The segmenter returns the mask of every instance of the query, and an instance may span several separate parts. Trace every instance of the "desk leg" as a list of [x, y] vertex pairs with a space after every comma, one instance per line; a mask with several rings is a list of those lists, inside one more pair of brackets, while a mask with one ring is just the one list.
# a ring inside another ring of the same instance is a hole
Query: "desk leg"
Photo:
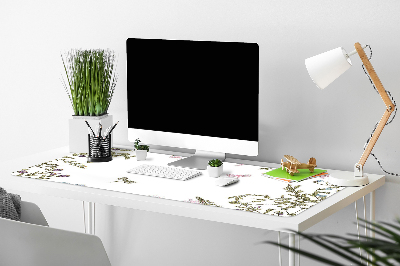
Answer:
[[[289, 266], [295, 266], [295, 252], [294, 252], [290, 250], [289, 251]], [[293, 247], [294, 249], [295, 245], [295, 234], [293, 233], [289, 233], [289, 247]]]
[[[375, 222], [375, 190], [371, 192], [370, 193], [370, 222]], [[371, 231], [371, 237], [375, 238], [375, 232]], [[371, 230], [373, 227], [374, 226], [371, 226]]]
[[[373, 190], [375, 191], [370, 192], [370, 222], [375, 222], [375, 192], [377, 191]], [[371, 230], [370, 231], [371, 237], [374, 238], [375, 238], [375, 232]], [[370, 229], [374, 229], [374, 226], [370, 225]], [[372, 258], [372, 255], [371, 258], [375, 263], [375, 259]], [[375, 252], [373, 249], [372, 252]]]
[[95, 234], [95, 203], [93, 202], [83, 202], [84, 218], [85, 233], [88, 234]]
[[[297, 253], [297, 265], [300, 266], [300, 253]], [[300, 249], [300, 235], [297, 235], [298, 243], [298, 247], [297, 247], [299, 251]]]

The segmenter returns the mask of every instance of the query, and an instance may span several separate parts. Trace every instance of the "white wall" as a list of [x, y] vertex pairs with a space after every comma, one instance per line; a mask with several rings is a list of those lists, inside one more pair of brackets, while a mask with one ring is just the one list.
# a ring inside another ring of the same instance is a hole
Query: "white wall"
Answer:
[[[372, 63], [386, 89], [390, 90], [395, 99], [400, 99], [398, 87], [400, 80], [398, 61], [400, 56], [396, 46], [400, 38], [400, 2], [364, 0], [348, 1], [293, 0], [283, 1], [261, 0], [209, 0], [51, 1], [40, 0], [36, 1], [6, 1], [0, 7], [0, 46], [2, 53], [0, 60], [0, 104], [2, 128], [0, 161], [57, 147], [68, 145], [68, 120], [73, 112], [60, 79], [63, 70], [59, 53], [72, 48], [111, 48], [119, 54], [119, 79], [109, 111], [120, 123], [114, 134], [114, 143], [127, 144], [126, 109], [125, 41], [129, 37], [257, 42], [260, 47], [260, 155], [255, 157], [228, 156], [277, 163], [284, 154], [290, 154], [303, 161], [312, 156], [316, 157], [319, 167], [346, 170], [351, 170], [361, 155], [363, 146], [384, 111], [384, 104], [372, 88], [361, 67], [361, 60], [355, 55], [352, 59], [354, 66], [336, 81], [323, 91], [318, 90], [311, 81], [304, 66], [304, 59], [322, 52], [341, 46], [350, 52], [355, 42], [370, 44], [373, 50]], [[254, 229], [180, 218], [104, 206], [98, 206], [98, 231], [103, 240], [113, 265], [152, 265], [268, 265], [268, 260], [277, 258], [276, 249], [270, 246], [254, 244], [265, 239], [276, 240], [276, 233]], [[398, 117], [392, 124], [386, 127], [373, 151], [388, 171], [400, 173], [398, 161], [400, 121]], [[387, 177], [387, 184], [377, 191], [377, 219], [390, 221], [399, 214], [398, 205], [399, 177]], [[310, 232], [345, 233], [355, 229], [351, 219], [355, 216], [352, 205], [310, 229]], [[21, 195], [39, 203], [53, 226], [73, 230], [83, 230], [55, 216], [53, 200], [34, 195]], [[68, 218], [74, 213], [80, 218], [80, 203], [60, 200], [68, 209]], [[371, 156], [365, 166], [365, 172], [382, 173], [377, 163]], [[113, 230], [106, 230], [111, 223]]]

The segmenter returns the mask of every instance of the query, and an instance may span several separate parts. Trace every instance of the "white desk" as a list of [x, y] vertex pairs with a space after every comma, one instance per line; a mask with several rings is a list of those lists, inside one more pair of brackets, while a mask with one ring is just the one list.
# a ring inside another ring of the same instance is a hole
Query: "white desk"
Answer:
[[[1, 177], [0, 178], [0, 185], [6, 189], [11, 189], [46, 195], [78, 200], [90, 203], [97, 203], [130, 208], [205, 220], [278, 231], [293, 230], [299, 232], [305, 230], [369, 193], [371, 193], [371, 215], [370, 219], [375, 221], [375, 190], [384, 184], [386, 178], [382, 175], [369, 175], [370, 184], [363, 187], [355, 187], [347, 188], [326, 199], [307, 210], [293, 217], [281, 217], [228, 209], [212, 207], [203, 205], [132, 194], [100, 189], [65, 184], [12, 176], [11, 173], [26, 167], [55, 159], [68, 154], [68, 148], [64, 147], [46, 152], [14, 160], [7, 161], [0, 164]], [[273, 167], [279, 167], [275, 164], [250, 162], [228, 159], [226, 160], [231, 162]], [[294, 253], [289, 251], [289, 265], [294, 265], [295, 261]], [[289, 233], [289, 243], [292, 247], [295, 242], [295, 234]], [[171, 182], [188, 182], [186, 181], [167, 180]], [[90, 209], [95, 204], [89, 204]]]

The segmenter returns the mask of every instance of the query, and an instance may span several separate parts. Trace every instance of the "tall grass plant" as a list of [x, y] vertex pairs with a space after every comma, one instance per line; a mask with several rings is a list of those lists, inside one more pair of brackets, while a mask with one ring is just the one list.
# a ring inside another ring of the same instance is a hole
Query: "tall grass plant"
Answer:
[[61, 56], [66, 76], [67, 82], [62, 79], [63, 85], [67, 93], [76, 116], [100, 116], [107, 113], [115, 88], [118, 77], [116, 73], [116, 57], [114, 52], [108, 49], [104, 50], [99, 49], [95, 50], [88, 50], [72, 49]]

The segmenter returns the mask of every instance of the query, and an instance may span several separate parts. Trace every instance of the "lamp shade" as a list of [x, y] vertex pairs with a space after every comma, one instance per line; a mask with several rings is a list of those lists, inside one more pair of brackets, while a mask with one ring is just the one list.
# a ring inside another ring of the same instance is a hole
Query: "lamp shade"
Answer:
[[305, 60], [305, 64], [309, 74], [311, 78], [314, 82], [320, 89], [324, 89], [326, 87], [347, 70], [352, 66], [351, 61], [346, 52], [342, 47], [340, 47], [312, 57]]

